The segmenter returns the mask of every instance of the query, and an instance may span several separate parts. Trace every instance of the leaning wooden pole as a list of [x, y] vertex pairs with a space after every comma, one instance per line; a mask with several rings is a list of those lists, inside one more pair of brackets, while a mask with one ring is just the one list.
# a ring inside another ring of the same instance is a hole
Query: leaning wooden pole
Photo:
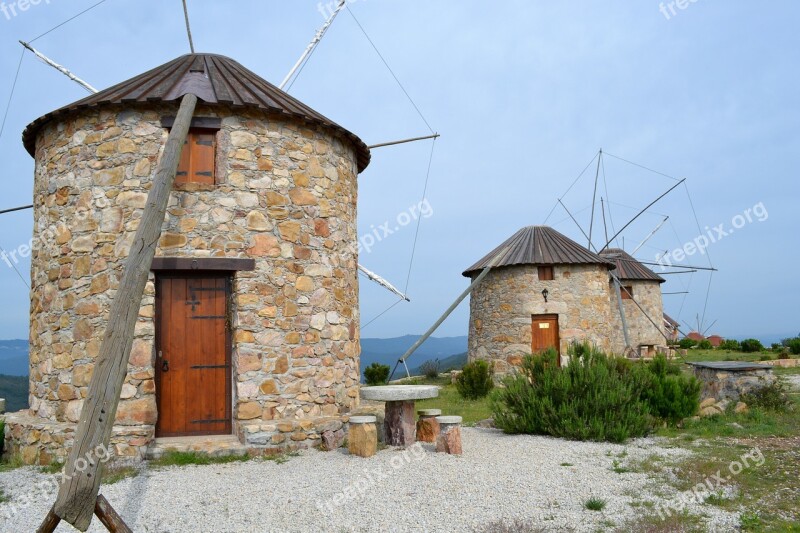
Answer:
[[[108, 322], [76, 433], [74, 443], [65, 468], [65, 475], [71, 477], [63, 479], [53, 510], [55, 514], [81, 531], [87, 531], [96, 507], [103, 465], [97, 458], [97, 450], [108, 447], [132, 346], [135, 326], [148, 276], [159, 239], [181, 154], [197, 102], [196, 95], [188, 94], [183, 96], [176, 120], [170, 133], [153, 182], [144, 211], [126, 262], [121, 282], [112, 303]], [[80, 470], [76, 463], [86, 467]]]

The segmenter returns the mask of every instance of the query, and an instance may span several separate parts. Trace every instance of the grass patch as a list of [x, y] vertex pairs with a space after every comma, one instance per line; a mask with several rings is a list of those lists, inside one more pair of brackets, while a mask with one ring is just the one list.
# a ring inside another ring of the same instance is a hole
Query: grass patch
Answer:
[[9, 471], [14, 470], [21, 467], [26, 466], [23, 462], [18, 454], [16, 454], [0, 462], [0, 473]]
[[615, 459], [613, 462], [612, 466], [612, 470], [616, 473], [620, 474], [632, 472], [631, 471], [628, 467], [622, 465], [620, 461]]
[[102, 480], [102, 484], [109, 485], [119, 482], [125, 479], [136, 477], [139, 473], [139, 469], [132, 466], [121, 466], [107, 465], [103, 471]]
[[674, 513], [669, 516], [661, 517], [656, 513], [642, 515], [627, 521], [619, 527], [616, 531], [620, 532], [659, 533], [705, 533], [707, 530], [700, 517], [685, 512], [680, 513]]
[[208, 455], [194, 452], [168, 451], [159, 458], [151, 461], [149, 466], [159, 467], [198, 465], [223, 464], [248, 461], [252, 458], [248, 454], [236, 455], [230, 455], [218, 457], [212, 457]]
[[564, 462], [565, 463], [561, 463], [560, 466], [564, 467], [568, 467], [575, 466], [572, 463]]
[[39, 469], [42, 473], [51, 474], [56, 474], [62, 471], [65, 465], [61, 462], [53, 462], [48, 465], [40, 466]]
[[596, 511], [601, 511], [605, 508], [607, 504], [606, 500], [600, 498], [592, 497], [584, 502], [584, 506], [587, 510]]
[[441, 386], [438, 398], [416, 401], [416, 409], [428, 409], [432, 408], [441, 409], [443, 415], [448, 415], [461, 416], [463, 419], [463, 425], [468, 426], [491, 417], [491, 410], [488, 397], [475, 400], [467, 400], [461, 397], [455, 387], [446, 380], [438, 379], [440, 380], [416, 380], [420, 384], [436, 384]]
[[516, 519], [511, 521], [503, 520], [498, 520], [485, 524], [480, 527], [473, 529], [473, 533], [538, 533], [548, 531], [545, 528], [533, 525], [533, 521]]
[[0, 489], [0, 504], [10, 501], [10, 497], [3, 491], [5, 490]]

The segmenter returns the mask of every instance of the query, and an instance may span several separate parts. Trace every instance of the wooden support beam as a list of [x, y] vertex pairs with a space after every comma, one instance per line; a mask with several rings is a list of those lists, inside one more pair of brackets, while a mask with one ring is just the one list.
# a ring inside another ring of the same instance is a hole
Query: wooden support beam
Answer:
[[95, 514], [108, 531], [112, 533], [133, 533], [131, 530], [109, 503], [102, 495], [98, 495], [95, 506]]
[[[138, 313], [163, 223], [181, 154], [198, 99], [194, 94], [187, 94], [182, 99], [177, 118], [168, 138], [136, 233], [127, 258], [121, 282], [112, 302], [108, 322], [75, 436], [74, 444], [65, 467], [65, 473], [70, 477], [62, 482], [53, 510], [63, 520], [67, 521], [80, 531], [86, 531], [90, 525], [97, 501], [103, 465], [97, 458], [98, 451], [108, 447], [122, 387], [126, 374]], [[83, 469], [77, 468], [76, 464], [83, 465]]]

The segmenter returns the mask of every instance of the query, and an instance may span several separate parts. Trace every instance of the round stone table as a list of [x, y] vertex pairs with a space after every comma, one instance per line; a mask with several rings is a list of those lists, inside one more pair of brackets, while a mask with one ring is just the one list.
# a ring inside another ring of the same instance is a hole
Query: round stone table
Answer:
[[384, 431], [386, 444], [396, 446], [409, 446], [415, 444], [415, 401], [418, 400], [438, 397], [439, 387], [431, 385], [389, 385], [385, 386], [362, 387], [360, 391], [362, 399], [385, 402], [385, 408]]

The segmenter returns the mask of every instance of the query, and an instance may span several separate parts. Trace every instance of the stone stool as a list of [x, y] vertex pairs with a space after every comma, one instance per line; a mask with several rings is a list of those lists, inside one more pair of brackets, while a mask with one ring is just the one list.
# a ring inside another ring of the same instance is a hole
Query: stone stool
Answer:
[[440, 427], [440, 431], [436, 441], [436, 451], [451, 454], [462, 455], [462, 443], [460, 427], [462, 422], [462, 417], [458, 416], [439, 416], [435, 418]]
[[377, 450], [377, 437], [376, 416], [352, 416], [349, 420], [348, 449], [351, 454], [363, 457], [370, 457], [376, 454]]
[[440, 431], [440, 426], [436, 419], [436, 418], [442, 414], [440, 409], [423, 409], [417, 411], [419, 418], [416, 427], [416, 441], [435, 443]]

